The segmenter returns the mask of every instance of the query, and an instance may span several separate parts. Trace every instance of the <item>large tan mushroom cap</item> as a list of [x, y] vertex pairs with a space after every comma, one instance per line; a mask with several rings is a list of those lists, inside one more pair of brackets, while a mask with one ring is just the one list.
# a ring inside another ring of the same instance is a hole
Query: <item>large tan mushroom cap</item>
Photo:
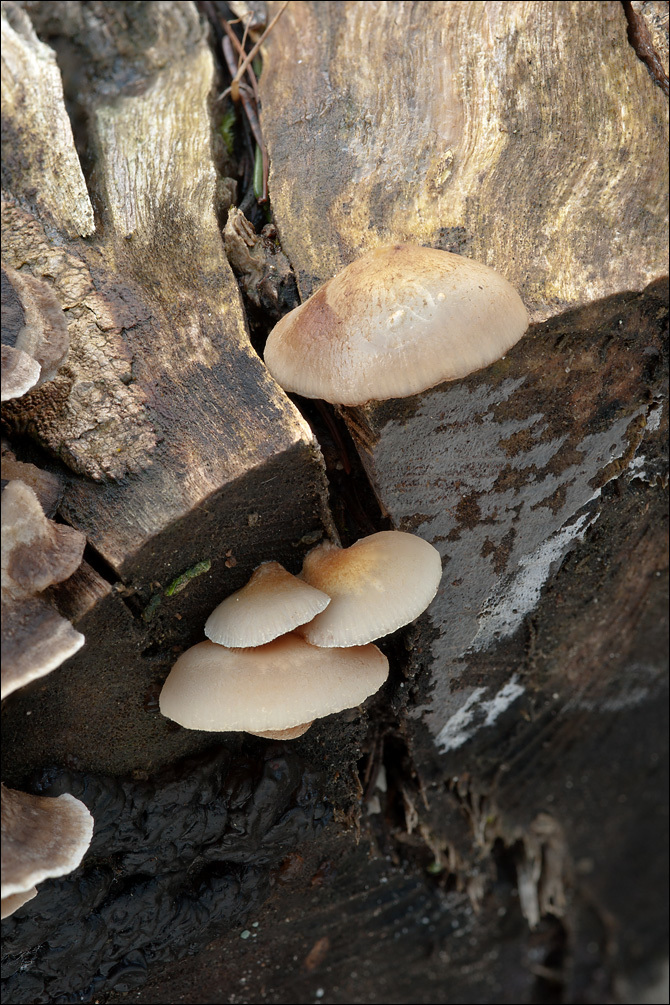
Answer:
[[363, 538], [347, 549], [341, 549], [328, 542], [318, 546], [306, 555], [301, 575], [307, 582], [329, 594], [332, 604], [299, 632], [313, 645], [325, 647], [343, 647], [360, 645], [384, 636], [411, 622], [425, 610], [436, 594], [442, 574], [441, 559], [438, 551], [426, 541], [412, 534], [396, 531], [385, 531]]
[[500, 359], [528, 328], [528, 314], [518, 294], [504, 278], [485, 265], [448, 252], [407, 244], [379, 248], [356, 260], [318, 290], [311, 298], [280, 320], [268, 338], [264, 356], [268, 370], [285, 390], [345, 405], [412, 395], [442, 382], [459, 379]]
[[214, 642], [229, 647], [254, 647], [268, 642], [311, 620], [314, 616], [324, 610], [330, 602], [330, 598], [292, 575], [277, 562], [267, 562], [258, 567], [245, 587], [225, 599], [210, 615], [205, 625], [205, 635]]
[[3, 899], [26, 892], [46, 879], [65, 875], [77, 868], [90, 844], [93, 832], [93, 818], [84, 804], [71, 795], [65, 794], [58, 797], [39, 797], [6, 788], [2, 785], [2, 841], [1, 894]]
[[212, 731], [246, 731], [255, 733], [284, 730], [359, 704], [383, 685], [388, 673], [388, 661], [376, 647], [371, 645], [344, 650], [317, 649], [293, 633], [265, 645], [249, 649], [229, 649], [208, 641], [200, 643], [185, 652], [172, 668], [160, 695], [160, 709], [162, 714], [187, 728]]

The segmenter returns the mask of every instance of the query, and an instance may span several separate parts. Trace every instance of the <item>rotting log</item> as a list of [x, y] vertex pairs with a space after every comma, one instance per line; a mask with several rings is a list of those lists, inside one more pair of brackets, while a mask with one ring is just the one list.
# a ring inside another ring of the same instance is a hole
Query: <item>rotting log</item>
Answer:
[[665, 551], [667, 467], [663, 328], [668, 313], [657, 278], [663, 268], [664, 102], [627, 40], [619, 4], [573, 4], [290, 3], [266, 45], [263, 97], [275, 221], [303, 297], [362, 249], [387, 241], [414, 239], [486, 260], [516, 282], [534, 313], [533, 333], [490, 371], [405, 401], [347, 411], [344, 416], [388, 520], [436, 541], [445, 559], [445, 586], [427, 617], [384, 644], [393, 664], [389, 684], [367, 707], [324, 721], [291, 745], [181, 731], [160, 718], [155, 698], [176, 652], [200, 638], [205, 614], [266, 556], [296, 568], [304, 551], [328, 526], [321, 463], [306, 426], [249, 350], [236, 289], [214, 223], [208, 92], [213, 64], [193, 4], [26, 3], [39, 35], [58, 52], [68, 109], [96, 216], [97, 233], [79, 240], [54, 220], [68, 200], [37, 204], [8, 150], [8, 262], [49, 278], [69, 318], [71, 357], [48, 396], [42, 387], [7, 412], [7, 426], [23, 460], [34, 455], [66, 476], [60, 514], [90, 536], [89, 560], [53, 599], [88, 637], [101, 641], [4, 707], [5, 772], [39, 792], [69, 791], [89, 804], [97, 825], [90, 859], [3, 925], [7, 1000], [135, 1001], [631, 1001], [664, 950], [661, 777], [665, 769], [663, 639], [667, 629]]
[[[522, 913], [555, 963], [544, 970], [568, 1001], [619, 993], [665, 953], [664, 861], [667, 695], [667, 278], [667, 98], [628, 40], [629, 26], [621, 4], [357, 4], [292, 4], [267, 43], [262, 88], [264, 136], [271, 156], [271, 188], [276, 224], [303, 298], [364, 250], [409, 240], [462, 253], [497, 268], [520, 289], [535, 324], [504, 360], [478, 374], [407, 399], [340, 409], [386, 518], [436, 544], [444, 558], [442, 589], [412, 639], [409, 706], [399, 725], [415, 777], [401, 785], [406, 831], [398, 840], [445, 875], [457, 874], [484, 915], [502, 847], [512, 853]], [[491, 948], [485, 917], [473, 940], [483, 954]]]
[[[17, 778], [51, 758], [105, 771], [149, 770], [207, 741], [181, 730], [177, 743], [166, 720], [143, 712], [144, 699], [165, 676], [177, 649], [200, 639], [206, 613], [267, 557], [295, 565], [327, 518], [322, 460], [308, 425], [271, 380], [249, 343], [239, 292], [224, 251], [216, 215], [217, 179], [209, 104], [216, 73], [205, 29], [192, 4], [150, 6], [131, 23], [122, 4], [108, 26], [103, 10], [88, 20], [82, 4], [41, 5], [33, 12], [47, 35], [53, 26], [56, 48], [78, 47], [79, 62], [66, 63], [65, 85], [87, 170], [87, 192], [65, 106], [55, 52], [38, 39], [24, 10], [12, 3], [3, 7], [3, 129], [3, 261], [50, 283], [67, 315], [70, 355], [56, 378], [3, 409], [4, 429], [12, 436], [35, 441], [66, 477], [59, 515], [88, 536], [90, 568], [57, 592], [88, 640], [84, 650], [34, 693], [24, 692], [6, 711], [6, 730], [14, 739], [5, 758], [7, 777]], [[87, 79], [67, 79], [67, 65], [83, 69]], [[195, 568], [201, 573], [176, 585], [177, 577]], [[21, 726], [27, 711], [32, 714], [29, 737]], [[81, 704], [91, 712], [82, 731]], [[97, 212], [95, 234], [89, 191]]]

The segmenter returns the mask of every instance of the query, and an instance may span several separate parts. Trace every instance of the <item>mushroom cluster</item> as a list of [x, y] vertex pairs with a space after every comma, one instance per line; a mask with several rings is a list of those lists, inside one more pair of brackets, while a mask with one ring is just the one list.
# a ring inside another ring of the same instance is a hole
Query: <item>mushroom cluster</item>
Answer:
[[1, 514], [2, 533], [0, 563], [2, 610], [2, 698], [56, 668], [82, 646], [85, 638], [40, 595], [48, 586], [68, 579], [81, 564], [85, 543], [85, 536], [70, 526], [58, 524], [46, 517], [35, 491], [21, 480], [15, 479], [8, 482], [2, 493]]
[[26, 272], [19, 272], [3, 264], [1, 272], [2, 314], [2, 401], [22, 396], [32, 388], [52, 379], [67, 357], [69, 342], [66, 318], [58, 300], [48, 284]]
[[345, 549], [325, 542], [307, 554], [300, 577], [293, 576], [275, 561], [262, 564], [244, 587], [224, 600], [209, 616], [204, 629], [209, 640], [191, 647], [175, 663], [160, 694], [160, 712], [187, 728], [214, 731], [245, 731], [271, 739], [293, 739], [306, 731], [315, 719], [356, 706], [382, 686], [388, 675], [388, 660], [372, 642], [412, 621], [427, 607], [437, 592], [442, 572], [439, 552], [416, 535], [395, 531], [376, 533]]
[[[84, 534], [46, 518], [41, 500], [55, 502], [59, 489], [56, 479], [30, 465], [18, 462], [6, 451], [2, 459], [2, 474], [11, 476], [2, 493], [1, 518], [2, 527], [0, 563], [2, 608], [2, 699], [53, 670], [82, 646], [85, 638], [40, 595], [48, 586], [68, 579], [81, 564], [85, 543]], [[14, 912], [37, 895], [36, 885], [45, 879], [62, 876], [77, 868], [91, 842], [94, 820], [84, 804], [67, 793], [55, 798], [35, 796], [3, 787], [1, 818], [2, 840], [1, 875], [2, 919]], [[36, 491], [15, 475], [32, 480]]]

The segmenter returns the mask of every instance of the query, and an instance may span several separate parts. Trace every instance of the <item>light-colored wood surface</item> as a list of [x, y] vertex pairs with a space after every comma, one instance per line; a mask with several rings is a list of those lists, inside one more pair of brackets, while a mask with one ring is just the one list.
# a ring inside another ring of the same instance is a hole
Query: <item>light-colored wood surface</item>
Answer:
[[[129, 37], [122, 15], [111, 21], [84, 19], [78, 4], [63, 9], [58, 31], [90, 50], [87, 87], [77, 93], [80, 114], [88, 116], [86, 147], [89, 183], [99, 215], [98, 233], [87, 242], [54, 240], [49, 224], [21, 198], [22, 168], [12, 158], [23, 138], [21, 117], [16, 117], [17, 146], [10, 145], [3, 208], [3, 257], [9, 264], [48, 278], [68, 317], [70, 357], [55, 380], [13, 404], [4, 414], [11, 428], [28, 432], [82, 478], [72, 479], [62, 511], [119, 575], [144, 574], [138, 551], [170, 525], [270, 459], [296, 451], [296, 463], [317, 480], [321, 477], [318, 450], [306, 422], [271, 380], [249, 343], [239, 292], [225, 254], [215, 214], [216, 169], [213, 162], [209, 100], [214, 81], [214, 63], [203, 24], [192, 4], [148, 5]], [[101, 47], [100, 32], [106, 34], [106, 46], [123, 48], [133, 82], [106, 76], [110, 52]], [[71, 143], [74, 167], [63, 160], [56, 199], [67, 203], [71, 177], [82, 173]], [[25, 127], [34, 142], [50, 146], [50, 132], [37, 133], [33, 118]], [[37, 191], [52, 177], [33, 177]], [[34, 14], [54, 17], [54, 9]]]
[[536, 320], [621, 290], [640, 289], [666, 270], [667, 101], [627, 41], [627, 22], [620, 2], [417, 3], [290, 3], [267, 41], [261, 83], [263, 128], [271, 159], [271, 197], [283, 248], [295, 268], [303, 298], [363, 251], [383, 243], [410, 241], [456, 251], [496, 268], [518, 288]]
[[16, 199], [33, 207], [47, 223], [71, 237], [91, 235], [95, 229], [93, 212], [74, 142], [70, 121], [64, 104], [61, 77], [53, 50], [39, 40], [28, 17], [17, 3], [3, 4], [1, 73], [2, 91], [3, 189], [9, 186]]

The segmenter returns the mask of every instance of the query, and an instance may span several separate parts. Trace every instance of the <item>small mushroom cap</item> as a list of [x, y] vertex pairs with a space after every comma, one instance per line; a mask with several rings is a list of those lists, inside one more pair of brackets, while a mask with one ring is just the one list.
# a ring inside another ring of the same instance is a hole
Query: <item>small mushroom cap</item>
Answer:
[[53, 517], [63, 496], [63, 485], [61, 479], [52, 472], [39, 468], [35, 464], [18, 461], [7, 445], [3, 441], [0, 461], [2, 481], [6, 482], [17, 480], [21, 481], [34, 491], [46, 516]]
[[423, 612], [435, 596], [441, 579], [442, 569], [439, 552], [426, 541], [412, 534], [396, 531], [383, 531], [362, 539], [347, 549], [341, 549], [328, 542], [319, 545], [306, 555], [301, 575], [307, 582], [328, 594], [332, 600], [328, 608], [299, 631], [313, 645], [324, 647], [358, 646], [384, 636], [411, 622]]
[[485, 265], [451, 253], [410, 244], [401, 244], [373, 250], [355, 261], [319, 289], [311, 298], [280, 320], [268, 337], [264, 357], [270, 373], [285, 390], [345, 405], [360, 405], [367, 401], [409, 396], [442, 382], [459, 379], [494, 362], [518, 341], [528, 327], [528, 314], [518, 294], [504, 278]]
[[1, 516], [2, 534], [0, 544], [0, 591], [2, 599], [2, 698], [30, 682], [48, 673], [76, 652], [84, 642], [84, 636], [79, 633], [39, 595], [47, 586], [67, 580], [80, 565], [85, 545], [85, 536], [75, 529], [47, 520], [36, 493], [19, 479], [7, 483], [2, 493]]
[[186, 651], [177, 661], [164, 684], [160, 697], [160, 709], [163, 715], [190, 729], [213, 731], [248, 731], [253, 733], [284, 730], [359, 704], [382, 686], [388, 675], [388, 661], [376, 647], [371, 645], [344, 650], [317, 649], [295, 634], [288, 634], [263, 646], [247, 649], [229, 649], [208, 641], [200, 643]]
[[42, 591], [48, 586], [63, 581], [71, 576], [81, 562], [86, 541], [85, 536], [75, 529], [46, 519], [36, 493], [19, 479], [8, 483], [2, 492], [1, 511], [2, 536], [0, 558], [1, 586], [3, 598], [29, 596]]
[[7, 788], [2, 785], [2, 844], [1, 889], [2, 899], [24, 892], [46, 879], [65, 875], [77, 868], [90, 844], [93, 832], [93, 818], [84, 804], [70, 794], [65, 794], [58, 797], [39, 797]]
[[3, 920], [15, 912], [26, 903], [33, 899], [37, 894], [37, 889], [33, 887], [23, 892], [2, 898], [1, 902], [0, 919]]
[[22, 396], [38, 383], [41, 371], [40, 364], [28, 354], [18, 349], [3, 344], [1, 351], [1, 401], [5, 401]]
[[2, 290], [2, 347], [11, 347], [32, 358], [38, 364], [38, 385], [51, 380], [67, 357], [69, 342], [67, 322], [65, 315], [53, 290], [45, 281], [3, 265], [1, 270]]
[[16, 690], [49, 673], [77, 652], [85, 643], [85, 637], [43, 599], [37, 596], [2, 602], [1, 665], [1, 695], [2, 701]]
[[212, 613], [207, 620], [204, 631], [207, 637], [215, 643], [229, 647], [255, 647], [269, 642], [303, 624], [325, 609], [330, 602], [330, 598], [291, 574], [277, 562], [266, 562], [256, 569], [246, 586], [226, 598]]

